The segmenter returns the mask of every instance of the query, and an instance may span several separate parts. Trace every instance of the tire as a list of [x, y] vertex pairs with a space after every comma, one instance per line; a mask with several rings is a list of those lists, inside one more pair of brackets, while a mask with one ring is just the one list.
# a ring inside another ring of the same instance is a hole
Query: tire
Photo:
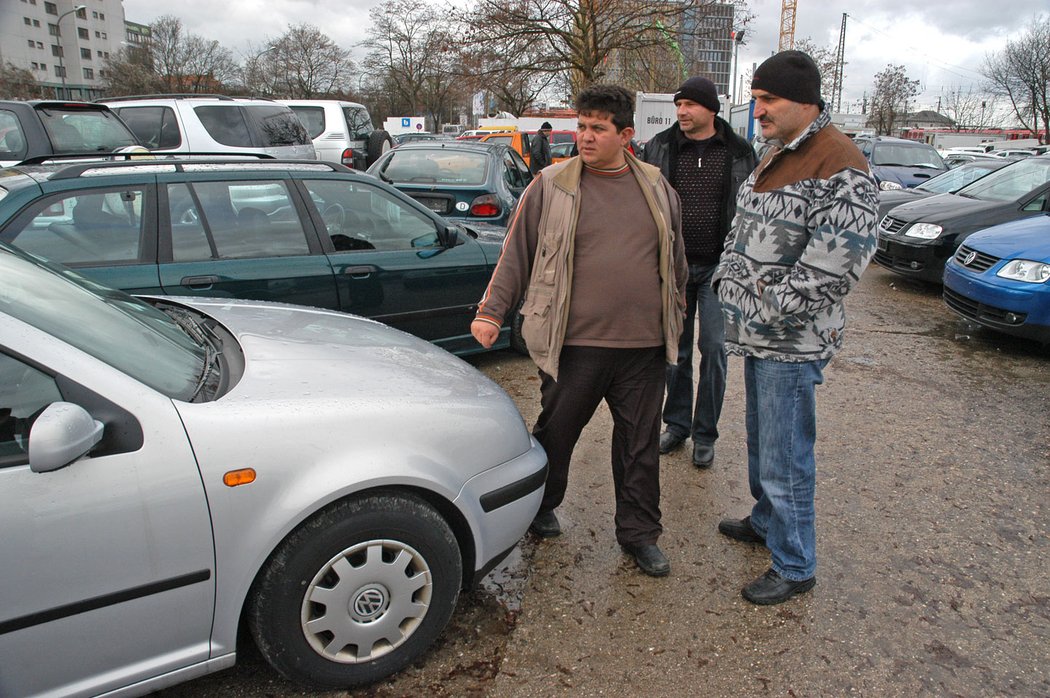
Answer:
[[433, 507], [413, 495], [385, 493], [332, 505], [291, 533], [275, 551], [252, 586], [247, 615], [251, 632], [262, 655], [282, 676], [313, 687], [338, 689], [372, 683], [399, 670], [424, 653], [444, 629], [455, 606], [463, 576], [460, 550], [450, 527]]
[[383, 154], [393, 147], [393, 142], [391, 137], [387, 131], [383, 130], [375, 130], [369, 135], [366, 147], [366, 153], [367, 157], [366, 161], [368, 168]]
[[528, 356], [528, 349], [522, 333], [523, 316], [520, 311], [521, 305], [514, 312], [511, 322], [510, 343], [510, 348], [514, 351], [522, 355]]

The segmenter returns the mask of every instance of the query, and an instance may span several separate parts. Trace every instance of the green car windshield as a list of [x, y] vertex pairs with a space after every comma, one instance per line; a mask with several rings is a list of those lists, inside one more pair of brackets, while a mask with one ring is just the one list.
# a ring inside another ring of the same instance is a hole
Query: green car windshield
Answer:
[[98, 285], [73, 272], [0, 244], [0, 311], [39, 329], [121, 371], [171, 398], [187, 401], [193, 396], [203, 370], [206, 352], [166, 314], [127, 294]]

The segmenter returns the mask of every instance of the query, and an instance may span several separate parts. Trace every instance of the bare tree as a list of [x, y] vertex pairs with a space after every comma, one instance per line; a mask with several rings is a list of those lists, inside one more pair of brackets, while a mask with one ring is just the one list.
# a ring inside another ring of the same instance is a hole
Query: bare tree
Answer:
[[161, 89], [166, 92], [208, 92], [221, 91], [224, 85], [236, 75], [236, 64], [230, 51], [213, 40], [208, 40], [196, 35], [185, 33], [180, 19], [171, 15], [164, 15], [151, 24], [151, 42], [149, 48], [152, 66], [159, 79]]
[[896, 124], [908, 114], [908, 101], [919, 94], [919, 81], [908, 79], [904, 65], [888, 65], [886, 69], [875, 75], [874, 90], [872, 97], [867, 125], [876, 129], [877, 134], [889, 135], [893, 133]]
[[987, 57], [984, 72], [993, 92], [1006, 98], [1023, 127], [1037, 133], [1042, 129], [1041, 142], [1046, 143], [1050, 137], [1050, 17], [1043, 16], [1034, 18], [1028, 32], [1016, 40], [1008, 42], [1004, 49]]
[[648, 48], [668, 48], [667, 32], [686, 25], [686, 21], [701, 16], [716, 0], [679, 0], [675, 2], [654, 2], [643, 0], [478, 0], [470, 25], [473, 29], [467, 40], [474, 45], [487, 46], [517, 39], [543, 48], [541, 62], [512, 66], [518, 70], [551, 73], [568, 73], [573, 91], [603, 79], [607, 72], [609, 62], [621, 54], [632, 54]]
[[954, 130], [969, 129], [982, 129], [999, 120], [999, 109], [996, 97], [985, 93], [975, 91], [974, 85], [965, 88], [959, 87], [951, 87], [939, 100], [938, 112], [952, 120]]
[[119, 96], [151, 94], [162, 91], [161, 81], [153, 66], [151, 53], [147, 48], [141, 47], [127, 46], [118, 53], [114, 54], [104, 62], [103, 79], [106, 95], [112, 97]]
[[21, 100], [36, 99], [44, 97], [44, 89], [37, 82], [32, 73], [9, 62], [0, 65], [0, 95], [7, 99], [17, 99]]
[[314, 99], [348, 91], [356, 67], [351, 59], [349, 50], [342, 49], [334, 41], [315, 26], [307, 24], [289, 26], [288, 32], [271, 42], [266, 52], [256, 56], [249, 67], [253, 73], [260, 73], [267, 88], [264, 92], [279, 97], [299, 99]]
[[464, 50], [460, 55], [461, 77], [471, 93], [482, 91], [494, 98], [499, 109], [518, 115], [530, 109], [544, 92], [550, 89], [557, 76], [553, 74], [517, 69], [517, 65], [526, 64], [531, 65], [543, 60], [539, 47], [519, 38], [513, 38], [500, 42], [493, 42], [481, 48]]
[[821, 80], [821, 96], [830, 103], [834, 88], [837, 59], [835, 47], [819, 46], [810, 38], [806, 37], [795, 42], [795, 49], [808, 54], [814, 61], [820, 70]]

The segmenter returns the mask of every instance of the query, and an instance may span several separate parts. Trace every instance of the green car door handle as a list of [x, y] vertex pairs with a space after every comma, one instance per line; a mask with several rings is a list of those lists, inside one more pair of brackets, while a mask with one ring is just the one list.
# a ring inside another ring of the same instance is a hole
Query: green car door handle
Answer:
[[361, 266], [353, 266], [347, 267], [344, 271], [344, 273], [352, 278], [359, 279], [364, 279], [369, 277], [372, 273], [376, 271], [376, 267], [368, 265], [363, 265]]
[[220, 280], [218, 276], [212, 275], [202, 275], [198, 276], [188, 276], [181, 279], [181, 285], [196, 289], [201, 289], [209, 287]]

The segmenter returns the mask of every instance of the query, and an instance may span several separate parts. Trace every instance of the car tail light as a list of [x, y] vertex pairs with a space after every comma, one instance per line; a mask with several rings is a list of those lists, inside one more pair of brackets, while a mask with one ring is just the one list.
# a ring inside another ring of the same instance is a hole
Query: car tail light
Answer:
[[354, 162], [354, 153], [351, 148], [347, 148], [342, 152], [340, 162], [345, 166], [353, 168]]
[[499, 215], [500, 211], [500, 206], [495, 196], [487, 194], [475, 198], [471, 204], [470, 211], [470, 215], [477, 216], [490, 217]]

